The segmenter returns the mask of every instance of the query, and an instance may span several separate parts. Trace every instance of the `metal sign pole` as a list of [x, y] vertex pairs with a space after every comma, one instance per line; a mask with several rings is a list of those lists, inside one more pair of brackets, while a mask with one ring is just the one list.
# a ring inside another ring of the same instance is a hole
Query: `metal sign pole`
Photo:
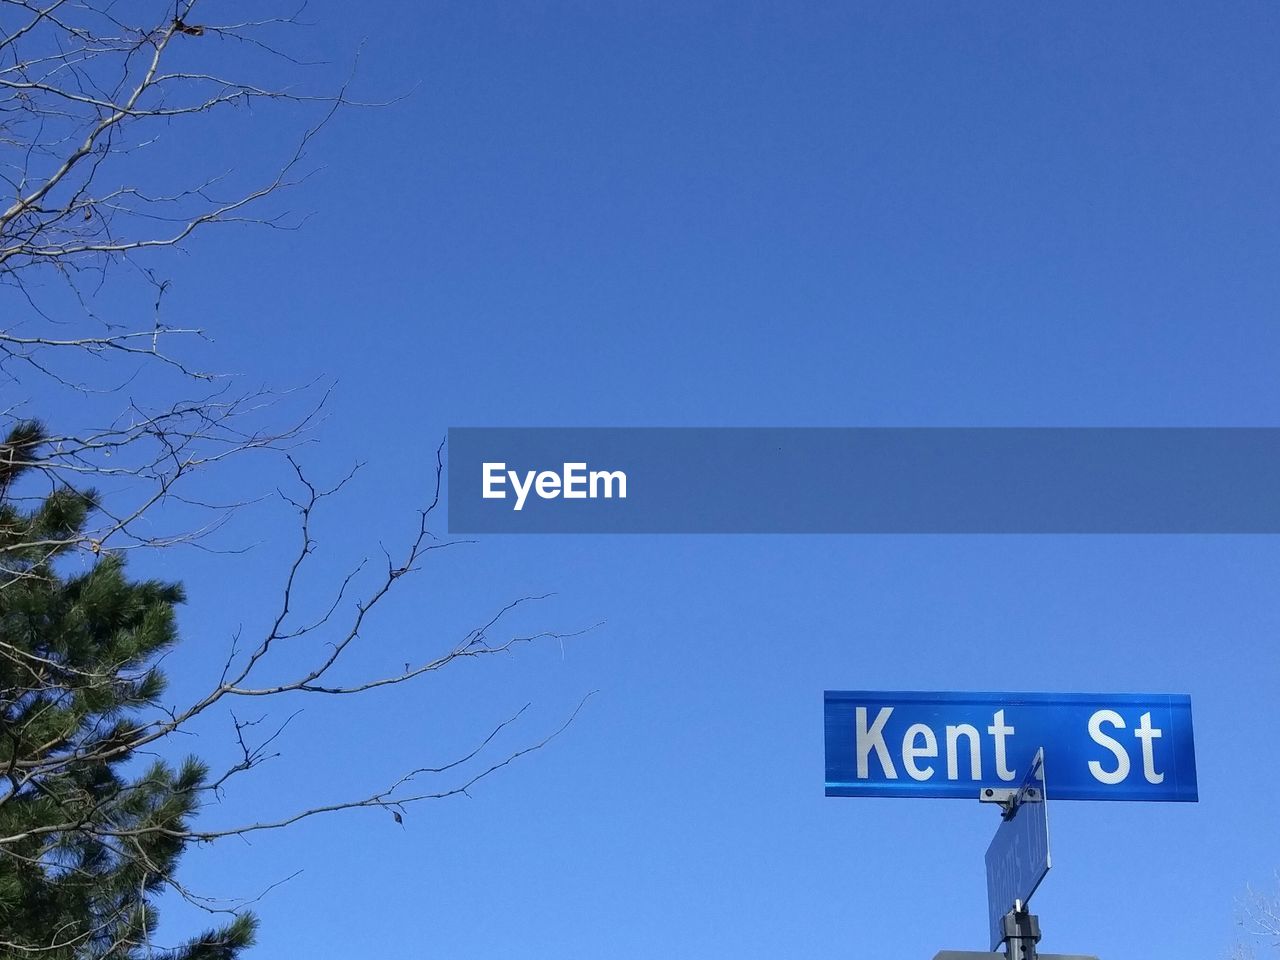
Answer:
[[[985, 856], [987, 876], [989, 941], [991, 951], [998, 951], [1012, 932], [1016, 937], [1027, 925], [1024, 921], [1009, 927], [1011, 916], [1029, 916], [1028, 907], [1029, 901], [1050, 870], [1049, 829], [1043, 750], [1038, 751], [1021, 784], [1012, 788], [984, 787], [978, 796], [983, 803], [998, 804], [1001, 810], [1001, 822]], [[1034, 944], [1030, 950], [1010, 955], [1009, 960], [1023, 960], [1034, 956]]]
[[1036, 946], [1041, 937], [1038, 917], [1028, 912], [1025, 905], [1017, 900], [1014, 909], [1003, 917], [1003, 941], [1006, 960], [1037, 960], [1037, 951]]

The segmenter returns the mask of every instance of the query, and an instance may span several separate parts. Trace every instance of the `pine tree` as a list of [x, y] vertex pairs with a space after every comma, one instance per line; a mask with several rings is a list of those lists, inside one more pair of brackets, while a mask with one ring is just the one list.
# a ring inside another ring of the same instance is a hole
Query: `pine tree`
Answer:
[[35, 501], [19, 495], [24, 479], [40, 476], [37, 454], [46, 436], [40, 424], [27, 421], [12, 429], [0, 453], [0, 725], [0, 955], [65, 960], [232, 960], [252, 944], [256, 919], [245, 913], [177, 948], [162, 950], [150, 945], [158, 923], [154, 901], [170, 881], [189, 836], [186, 830], [208, 787], [208, 767], [191, 757], [178, 766], [134, 755], [140, 727], [158, 704], [166, 682], [156, 660], [178, 641], [174, 608], [184, 600], [180, 585], [128, 578], [123, 557], [90, 545], [88, 569], [72, 570], [71, 553], [84, 551], [86, 526], [97, 506], [96, 494], [60, 484]]

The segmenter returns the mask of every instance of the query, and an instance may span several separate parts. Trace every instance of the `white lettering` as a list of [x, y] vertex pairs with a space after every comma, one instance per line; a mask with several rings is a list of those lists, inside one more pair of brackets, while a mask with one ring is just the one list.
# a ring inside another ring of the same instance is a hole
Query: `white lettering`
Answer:
[[1116, 769], [1109, 772], [1104, 770], [1101, 762], [1094, 760], [1088, 761], [1088, 768], [1095, 779], [1104, 784], [1117, 784], [1125, 780], [1130, 770], [1130, 760], [1127, 752], [1119, 742], [1102, 731], [1102, 724], [1106, 723], [1117, 729], [1125, 729], [1125, 723], [1122, 717], [1114, 710], [1104, 709], [1096, 712], [1089, 718], [1088, 731], [1094, 742], [1108, 749], [1116, 757]]
[[588, 495], [587, 487], [586, 462], [564, 462], [563, 467], [563, 498], [568, 499], [585, 499]]
[[618, 498], [625, 499], [627, 495], [626, 490], [626, 473], [620, 471], [592, 471], [589, 476], [590, 488], [590, 497], [595, 498], [601, 495], [597, 491], [597, 483], [603, 480], [604, 498], [613, 498], [615, 481], [618, 488]]
[[1148, 783], [1159, 784], [1164, 781], [1164, 774], [1155, 771], [1154, 754], [1154, 740], [1162, 737], [1162, 730], [1151, 727], [1151, 713], [1147, 712], [1141, 716], [1139, 725], [1135, 731], [1135, 735], [1142, 743], [1143, 768], [1144, 776]]
[[[930, 727], [924, 724], [918, 723], [909, 727], [904, 735], [902, 747], [902, 759], [904, 768], [914, 780], [923, 781], [930, 779], [935, 771], [932, 765], [918, 767], [915, 761], [920, 757], [938, 757], [938, 746], [936, 736]], [[915, 742], [921, 736], [924, 741], [923, 746], [917, 746]]]
[[517, 496], [514, 510], [518, 512], [522, 510], [524, 504], [528, 494], [533, 486], [536, 472], [531, 470], [526, 473], [524, 486], [520, 482], [520, 478], [516, 471], [508, 471], [512, 484]]
[[945, 728], [947, 748], [947, 779], [958, 780], [958, 755], [957, 744], [960, 736], [964, 736], [968, 741], [970, 764], [970, 779], [979, 782], [982, 778], [981, 768], [980, 735], [976, 728], [968, 724], [950, 725]]
[[1005, 725], [1005, 712], [1002, 708], [993, 715], [993, 724], [987, 728], [987, 732], [993, 737], [995, 746], [995, 753], [996, 773], [1000, 780], [1005, 782], [1012, 781], [1015, 777], [1015, 771], [1007, 767], [1006, 737], [1016, 734], [1015, 727]]
[[884, 707], [880, 709], [875, 720], [868, 730], [867, 723], [867, 708], [859, 706], [855, 712], [855, 732], [857, 775], [859, 779], [866, 779], [869, 774], [869, 754], [874, 749], [887, 779], [897, 779], [897, 773], [890, 759], [883, 733], [884, 727], [893, 711], [894, 707]]
[[553, 499], [557, 497], [560, 491], [561, 483], [561, 477], [553, 471], [543, 471], [537, 475], [536, 490], [541, 499]]
[[522, 511], [531, 492], [536, 492], [539, 498], [546, 500], [562, 497], [566, 499], [607, 498], [625, 499], [627, 495], [627, 477], [624, 471], [588, 471], [586, 462], [563, 462], [561, 472], [550, 470], [520, 472], [506, 469], [506, 462], [483, 462], [482, 467], [482, 498], [487, 499], [507, 499], [505, 485], [509, 482], [515, 493], [514, 511]]
[[482, 464], [483, 472], [483, 486], [482, 497], [486, 499], [505, 499], [506, 495], [505, 490], [499, 490], [494, 488], [505, 483], [505, 472], [506, 464], [502, 462], [486, 462]]

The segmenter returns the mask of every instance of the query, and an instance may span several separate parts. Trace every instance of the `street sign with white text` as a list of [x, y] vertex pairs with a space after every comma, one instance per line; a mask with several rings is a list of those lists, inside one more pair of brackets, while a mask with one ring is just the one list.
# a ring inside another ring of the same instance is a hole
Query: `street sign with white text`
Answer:
[[987, 879], [991, 949], [997, 949], [1003, 938], [1003, 918], [1019, 901], [1024, 908], [1050, 869], [1051, 863], [1048, 838], [1048, 819], [1043, 754], [1039, 750], [1014, 797], [1012, 810], [1001, 823], [986, 853], [985, 860]]
[[827, 796], [942, 797], [974, 799], [981, 787], [1012, 788], [1025, 776], [1040, 746], [1054, 778], [1054, 799], [1196, 801], [1197, 788], [1190, 699], [1187, 695], [1156, 694], [951, 693], [829, 691], [825, 695], [826, 790]]

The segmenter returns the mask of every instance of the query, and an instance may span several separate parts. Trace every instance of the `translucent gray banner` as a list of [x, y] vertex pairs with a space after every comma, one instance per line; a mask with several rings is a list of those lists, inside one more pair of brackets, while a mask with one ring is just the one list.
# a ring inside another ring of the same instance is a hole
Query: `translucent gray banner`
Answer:
[[456, 533], [1280, 533], [1280, 428], [450, 428], [448, 441], [449, 529]]

